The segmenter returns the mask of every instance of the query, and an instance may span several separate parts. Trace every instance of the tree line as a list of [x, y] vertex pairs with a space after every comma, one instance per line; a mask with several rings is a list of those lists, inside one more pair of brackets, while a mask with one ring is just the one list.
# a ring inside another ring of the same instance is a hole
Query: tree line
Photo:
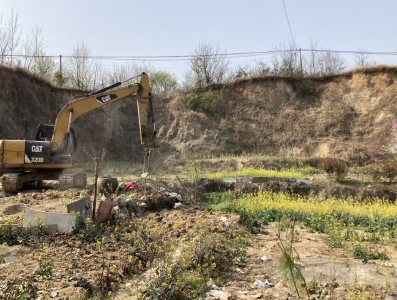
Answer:
[[[225, 51], [221, 49], [219, 43], [200, 42], [186, 62], [188, 68], [180, 80], [175, 74], [156, 68], [151, 61], [128, 61], [122, 64], [114, 63], [108, 68], [99, 57], [91, 58], [92, 51], [86, 43], [80, 42], [74, 47], [72, 53], [61, 64], [57, 63], [54, 57], [47, 56], [46, 49], [48, 45], [42, 35], [42, 29], [36, 26], [24, 34], [20, 24], [18, 12], [11, 11], [11, 16], [6, 20], [0, 14], [0, 64], [19, 67], [42, 77], [59, 86], [84, 90], [96, 90], [143, 72], [148, 73], [153, 93], [166, 93], [181, 89], [191, 89], [197, 87], [202, 87], [214, 83], [225, 83], [240, 78], [259, 76], [315, 77], [338, 74], [347, 68], [346, 61], [341, 54], [329, 51], [318, 52], [321, 48], [318, 41], [311, 41], [311, 51], [300, 53], [298, 45], [294, 40], [274, 46], [274, 52], [269, 64], [259, 59], [252, 64], [233, 66]], [[365, 49], [360, 49], [356, 54], [356, 66], [363, 66], [374, 63], [369, 60], [370, 56]]]

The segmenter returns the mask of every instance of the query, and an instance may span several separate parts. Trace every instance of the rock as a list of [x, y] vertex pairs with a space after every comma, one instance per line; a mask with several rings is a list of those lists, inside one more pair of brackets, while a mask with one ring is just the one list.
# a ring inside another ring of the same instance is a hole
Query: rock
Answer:
[[220, 290], [220, 289], [215, 283], [212, 279], [211, 277], [210, 280], [206, 283], [207, 287], [217, 289], [215, 290]]
[[126, 287], [131, 287], [132, 285], [132, 283], [126, 283]]
[[120, 208], [128, 206], [127, 205], [126, 200], [124, 198], [120, 197], [116, 199], [116, 203], [118, 207], [119, 206]]
[[120, 210], [120, 214], [125, 214], [123, 215], [129, 216], [130, 214], [130, 213], [126, 207], [122, 207]]
[[11, 263], [16, 261], [17, 259], [17, 257], [15, 256], [10, 256], [6, 257], [2, 260], [4, 260], [4, 263]]
[[172, 188], [176, 187], [175, 186], [173, 182], [169, 182], [168, 184], [167, 182], [168, 187]]
[[283, 287], [287, 287], [286, 286], [283, 280], [279, 281], [275, 286], [275, 288], [280, 289], [285, 288]]
[[204, 191], [206, 189], [201, 185], [197, 185], [197, 189], [200, 191]]
[[1, 191], [0, 192], [0, 198], [5, 197], [6, 197], [6, 196], [5, 192]]
[[139, 207], [137, 203], [134, 199], [130, 198], [129, 198], [126, 200], [125, 201], [128, 208], [137, 209]]
[[228, 300], [231, 296], [228, 292], [215, 290], [211, 290], [211, 291], [206, 293], [206, 297], [212, 297], [223, 300]]
[[174, 130], [173, 132], [172, 130], [168, 132], [168, 135], [171, 136], [174, 134]]
[[334, 289], [334, 294], [338, 297], [342, 297], [348, 294], [348, 292], [344, 287], [341, 287]]

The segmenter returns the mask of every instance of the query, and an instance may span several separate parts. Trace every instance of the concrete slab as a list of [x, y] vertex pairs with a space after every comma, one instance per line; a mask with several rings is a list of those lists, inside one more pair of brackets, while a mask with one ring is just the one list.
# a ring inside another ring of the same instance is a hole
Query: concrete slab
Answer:
[[34, 220], [38, 216], [44, 217], [44, 225], [50, 225], [57, 224], [57, 232], [64, 233], [71, 233], [73, 224], [74, 224], [75, 218], [72, 214], [62, 213], [55, 213], [35, 211], [25, 211], [23, 218], [23, 225], [30, 224], [33, 226], [37, 225], [37, 221]]
[[74, 202], [67, 205], [67, 212], [71, 214], [74, 210], [75, 213], [80, 212], [79, 222], [80, 224], [84, 224], [87, 218], [92, 218], [92, 207], [91, 198], [89, 197], [85, 197], [87, 198], [84, 198]]
[[302, 182], [308, 185], [314, 184], [313, 183], [313, 181], [307, 180], [303, 180], [299, 179], [296, 181], [298, 184]]
[[231, 183], [235, 183], [236, 182], [236, 178], [222, 178], [223, 183], [224, 182]]

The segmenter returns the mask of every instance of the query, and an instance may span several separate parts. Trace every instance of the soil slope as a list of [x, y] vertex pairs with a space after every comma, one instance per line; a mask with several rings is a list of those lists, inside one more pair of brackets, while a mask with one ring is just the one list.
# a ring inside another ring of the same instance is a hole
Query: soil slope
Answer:
[[[187, 108], [186, 94], [181, 92], [169, 95], [154, 95], [156, 125], [163, 154], [170, 155], [177, 154], [199, 157], [203, 152], [218, 155], [222, 153], [260, 153], [270, 155], [299, 156], [332, 156], [360, 163], [369, 162], [375, 146], [387, 131], [390, 121], [397, 115], [397, 68], [380, 66], [369, 69], [362, 69], [340, 75], [302, 80], [292, 78], [270, 77], [246, 79], [223, 85], [211, 85], [204, 89], [195, 91], [198, 95], [209, 90], [214, 94], [211, 100], [216, 108], [210, 112], [201, 106], [194, 109]], [[0, 67], [0, 137], [32, 139], [38, 123], [53, 123], [61, 107], [75, 96], [82, 95], [83, 92], [57, 88], [21, 70]], [[80, 147], [77, 160], [89, 159], [87, 153], [92, 156], [103, 156], [108, 160], [143, 160], [143, 151], [139, 141], [139, 128], [134, 97], [130, 97], [80, 117], [73, 125], [79, 136]]]

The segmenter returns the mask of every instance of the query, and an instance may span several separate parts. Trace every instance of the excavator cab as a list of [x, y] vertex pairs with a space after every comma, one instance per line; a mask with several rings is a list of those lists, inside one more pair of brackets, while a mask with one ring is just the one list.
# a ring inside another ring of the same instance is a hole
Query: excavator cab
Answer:
[[35, 141], [47, 141], [51, 140], [54, 130], [55, 125], [39, 124], [37, 128], [35, 137]]

